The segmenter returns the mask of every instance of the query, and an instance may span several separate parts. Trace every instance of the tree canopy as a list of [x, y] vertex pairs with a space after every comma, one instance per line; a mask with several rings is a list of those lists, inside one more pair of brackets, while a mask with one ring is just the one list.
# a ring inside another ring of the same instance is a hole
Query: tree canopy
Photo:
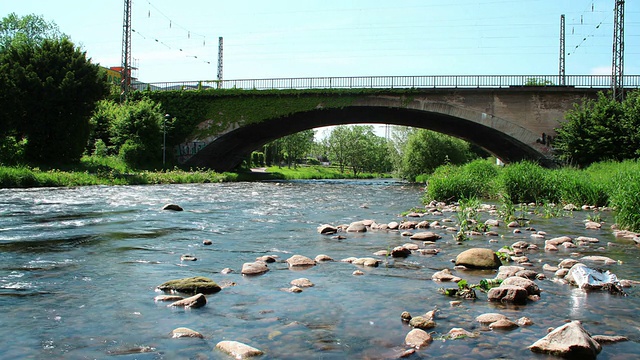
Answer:
[[21, 144], [26, 162], [43, 163], [56, 163], [76, 161], [80, 158], [85, 148], [89, 134], [89, 120], [96, 102], [108, 93], [108, 87], [99, 67], [91, 63], [84, 53], [65, 36], [46, 38], [52, 34], [59, 34], [57, 28], [32, 15], [18, 20], [18, 24], [26, 24], [27, 28], [17, 27], [7, 27], [5, 23], [16, 24], [16, 19], [3, 20], [3, 44], [0, 48], [0, 86], [3, 90], [0, 94], [0, 115], [4, 119], [0, 127], [0, 143], [5, 152], [0, 154], [0, 160], [6, 161], [7, 152], [12, 152], [5, 144]]

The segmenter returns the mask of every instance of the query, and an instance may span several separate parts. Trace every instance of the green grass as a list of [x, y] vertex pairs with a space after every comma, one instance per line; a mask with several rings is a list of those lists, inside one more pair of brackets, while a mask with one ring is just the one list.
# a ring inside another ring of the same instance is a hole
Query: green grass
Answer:
[[276, 166], [267, 168], [266, 172], [278, 178], [290, 180], [324, 179], [356, 179], [388, 178], [392, 176], [388, 174], [359, 173], [355, 177], [352, 172], [350, 172], [346, 168], [344, 173], [340, 172], [339, 168], [335, 167], [329, 167], [317, 165], [311, 165], [313, 166], [284, 167], [278, 167]]
[[477, 197], [488, 199], [500, 199], [503, 203], [535, 203], [539, 205], [552, 203], [582, 205], [609, 206], [614, 207], [616, 221], [620, 227], [634, 231], [640, 231], [640, 165], [639, 161], [609, 162], [596, 163], [583, 170], [573, 168], [545, 169], [534, 163], [522, 162], [499, 167], [480, 160], [461, 166], [446, 165], [437, 169], [427, 180], [427, 188], [423, 200], [427, 202], [434, 200], [451, 202], [461, 199]]

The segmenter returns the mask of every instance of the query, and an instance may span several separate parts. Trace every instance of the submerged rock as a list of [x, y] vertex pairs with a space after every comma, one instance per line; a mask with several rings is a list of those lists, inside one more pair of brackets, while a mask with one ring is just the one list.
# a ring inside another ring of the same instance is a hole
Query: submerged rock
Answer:
[[176, 204], [165, 204], [162, 208], [162, 210], [175, 211], [180, 212], [178, 211], [183, 211], [183, 208]]
[[322, 234], [329, 235], [337, 233], [338, 230], [337, 227], [327, 224], [326, 224], [319, 226], [317, 229], [318, 233]]
[[174, 307], [197, 308], [205, 306], [207, 302], [206, 297], [201, 293], [200, 293], [191, 297], [180, 300], [173, 303], [167, 306]]
[[156, 289], [167, 292], [178, 292], [192, 294], [200, 293], [205, 294], [213, 294], [219, 292], [221, 288], [215, 281], [205, 277], [197, 276], [193, 277], [171, 280], [164, 283], [158, 286]]

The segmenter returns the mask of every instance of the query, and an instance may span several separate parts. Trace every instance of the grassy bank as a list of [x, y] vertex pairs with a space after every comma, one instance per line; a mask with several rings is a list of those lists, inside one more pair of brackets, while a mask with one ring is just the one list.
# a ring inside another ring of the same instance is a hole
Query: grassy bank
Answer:
[[621, 227], [640, 232], [640, 162], [634, 161], [596, 163], [585, 169], [564, 168], [549, 170], [529, 162], [522, 162], [500, 167], [487, 160], [478, 160], [462, 166], [444, 166], [439, 168], [430, 176], [426, 178], [427, 188], [424, 198], [425, 202], [433, 200], [450, 202], [462, 199], [479, 198], [500, 199], [509, 203], [564, 204], [603, 206], [609, 206], [616, 209], [616, 221]]
[[308, 166], [290, 167], [270, 167], [266, 169], [267, 172], [276, 178], [291, 180], [324, 179], [362, 179], [385, 178], [391, 178], [390, 174], [357, 173], [357, 177], [351, 172], [346, 169], [344, 173], [341, 173], [339, 167], [330, 167], [317, 165], [313, 166]]

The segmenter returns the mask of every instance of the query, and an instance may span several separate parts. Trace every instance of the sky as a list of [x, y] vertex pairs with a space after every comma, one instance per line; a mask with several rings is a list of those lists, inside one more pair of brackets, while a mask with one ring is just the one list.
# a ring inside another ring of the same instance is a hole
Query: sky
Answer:
[[[302, 0], [132, 0], [132, 56], [137, 78], [144, 82], [216, 80], [218, 64], [218, 38], [223, 37], [223, 78], [227, 80], [300, 77], [438, 75], [557, 75], [559, 71], [560, 15], [565, 14], [566, 75], [611, 74], [614, 9], [614, 0]], [[124, 0], [0, 0], [0, 16], [15, 13], [20, 16], [34, 14], [54, 23], [96, 63], [106, 67], [120, 66], [122, 55]], [[625, 51], [624, 74], [640, 75], [640, 0], [627, 0], [625, 7]]]

